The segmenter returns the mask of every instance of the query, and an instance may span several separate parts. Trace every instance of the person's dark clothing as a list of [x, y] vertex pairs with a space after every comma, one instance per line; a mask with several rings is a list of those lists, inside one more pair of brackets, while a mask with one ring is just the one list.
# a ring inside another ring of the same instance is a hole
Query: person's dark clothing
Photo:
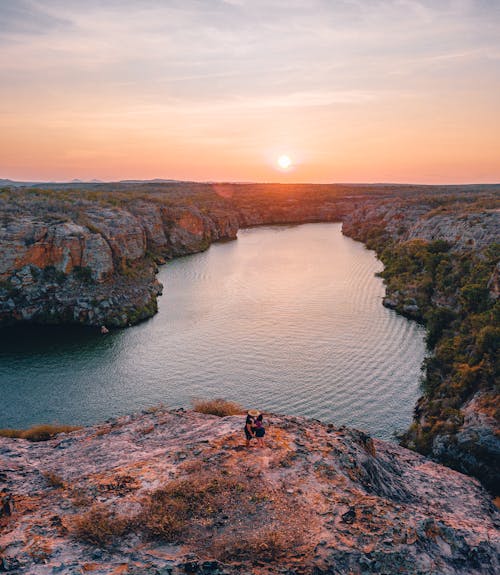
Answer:
[[265, 429], [263, 425], [263, 420], [262, 416], [260, 416], [256, 419], [254, 428], [255, 432], [255, 436], [258, 438], [264, 437], [265, 433]]
[[250, 440], [253, 436], [253, 434], [249, 431], [249, 427], [253, 429], [254, 421], [252, 417], [248, 415], [247, 416], [244, 429], [245, 435], [247, 440]]

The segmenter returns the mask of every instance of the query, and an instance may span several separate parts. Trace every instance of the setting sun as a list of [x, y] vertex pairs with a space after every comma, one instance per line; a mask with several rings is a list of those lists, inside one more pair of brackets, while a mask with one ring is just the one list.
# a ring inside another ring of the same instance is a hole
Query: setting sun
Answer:
[[285, 155], [281, 155], [278, 159], [277, 162], [280, 168], [284, 169], [288, 169], [292, 164], [292, 162], [289, 156]]

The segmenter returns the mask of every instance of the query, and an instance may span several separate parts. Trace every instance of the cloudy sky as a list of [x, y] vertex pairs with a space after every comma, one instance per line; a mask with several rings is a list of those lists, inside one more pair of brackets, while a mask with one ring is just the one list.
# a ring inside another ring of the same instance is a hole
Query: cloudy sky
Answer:
[[[0, 178], [37, 180], [163, 178], [206, 180], [344, 182], [500, 182], [500, 0], [0, 0]], [[275, 161], [282, 153], [291, 156], [293, 167], [280, 171]]]

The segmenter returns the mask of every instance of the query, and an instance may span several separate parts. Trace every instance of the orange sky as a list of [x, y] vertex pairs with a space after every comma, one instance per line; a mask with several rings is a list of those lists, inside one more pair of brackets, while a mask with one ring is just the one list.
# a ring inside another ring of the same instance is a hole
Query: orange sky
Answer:
[[[232, 181], [368, 182], [379, 181], [440, 183], [500, 181], [500, 3], [493, 0], [372, 0], [281, 0], [131, 1], [21, 0], [0, 3], [0, 177], [18, 180], [121, 179], [157, 178]], [[277, 157], [287, 153], [295, 164], [288, 170], [278, 170]]]

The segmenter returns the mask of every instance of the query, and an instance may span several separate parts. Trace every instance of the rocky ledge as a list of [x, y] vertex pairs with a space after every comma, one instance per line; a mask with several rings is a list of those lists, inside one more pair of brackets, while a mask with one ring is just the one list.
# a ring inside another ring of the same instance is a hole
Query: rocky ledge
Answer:
[[67, 189], [0, 189], [0, 326], [16, 323], [104, 325], [123, 328], [155, 315], [157, 308], [157, 297], [163, 288], [155, 278], [157, 266], [172, 258], [203, 251], [214, 241], [234, 240], [240, 227], [266, 224], [319, 221], [339, 221], [344, 207], [333, 192], [326, 196], [312, 194], [308, 186], [294, 186], [290, 190], [261, 185], [257, 191], [244, 186], [185, 184], [150, 189], [144, 186], [131, 189], [102, 184], [97, 191]]
[[0, 438], [0, 464], [3, 486], [0, 504], [0, 571], [19, 574], [114, 574], [159, 575], [191, 573], [216, 574], [387, 574], [493, 574], [499, 572], [500, 533], [498, 511], [478, 482], [399, 446], [373, 439], [360, 431], [323, 424], [315, 420], [274, 415], [267, 417], [266, 448], [244, 447], [243, 416], [217, 417], [184, 410], [170, 411], [162, 408], [120, 418], [35, 444], [22, 439]]
[[165, 259], [206, 249], [212, 241], [236, 238], [237, 225], [234, 217], [215, 211], [209, 215], [203, 214], [196, 208], [167, 208], [137, 200], [126, 207], [109, 207], [89, 202], [80, 207], [77, 214], [63, 205], [60, 218], [49, 212], [47, 202], [37, 209], [29, 206], [19, 213], [7, 214], [0, 226], [0, 326], [19, 322], [49, 324], [69, 323], [123, 327], [134, 324], [155, 314], [157, 310], [157, 297], [163, 288], [156, 279], [157, 263], [164, 263]]
[[375, 249], [384, 264], [383, 276], [386, 288], [385, 306], [426, 325], [429, 354], [423, 365], [422, 396], [417, 402], [412, 426], [401, 438], [404, 445], [480, 479], [492, 493], [499, 494], [500, 458], [500, 397], [498, 393], [500, 333], [499, 265], [500, 251], [500, 207], [498, 194], [488, 199], [474, 194], [470, 196], [461, 194], [439, 201], [432, 195], [415, 198], [364, 202], [344, 219], [343, 232]]

